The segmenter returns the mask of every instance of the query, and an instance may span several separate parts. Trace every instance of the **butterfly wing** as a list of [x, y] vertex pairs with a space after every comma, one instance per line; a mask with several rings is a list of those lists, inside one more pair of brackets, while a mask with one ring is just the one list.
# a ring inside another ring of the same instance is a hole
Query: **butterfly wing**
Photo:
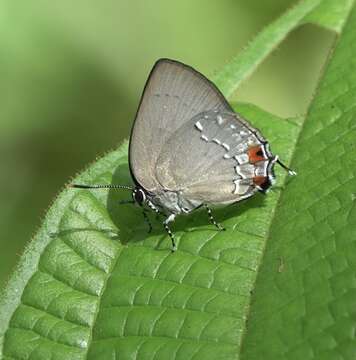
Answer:
[[226, 204], [239, 201], [252, 195], [258, 190], [262, 190], [269, 187], [273, 173], [272, 169], [275, 160], [268, 148], [268, 144], [259, 132], [248, 124], [240, 115], [230, 112], [217, 111], [202, 112], [186, 123], [172, 135], [164, 145], [157, 162], [156, 171], [158, 181], [166, 188], [180, 193], [182, 197], [196, 203], [219, 204]]
[[156, 166], [164, 145], [167, 156], [173, 156], [174, 149], [170, 150], [165, 144], [172, 138], [177, 131], [190, 121], [198, 114], [208, 110], [232, 111], [230, 106], [215, 85], [194, 69], [179, 62], [167, 59], [160, 59], [154, 66], [146, 83], [133, 127], [130, 140], [129, 161], [131, 172], [135, 181], [148, 191], [153, 191], [166, 185], [164, 179], [162, 183], [157, 179]]

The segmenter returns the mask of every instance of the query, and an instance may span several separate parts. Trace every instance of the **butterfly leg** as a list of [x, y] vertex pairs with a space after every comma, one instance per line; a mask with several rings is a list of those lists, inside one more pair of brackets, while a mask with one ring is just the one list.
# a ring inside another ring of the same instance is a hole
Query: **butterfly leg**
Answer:
[[206, 207], [208, 214], [209, 220], [217, 229], [221, 231], [221, 230], [225, 230], [225, 228], [215, 221], [214, 217], [213, 217], [211, 209], [206, 205], [204, 206]]
[[152, 230], [152, 225], [147, 214], [145, 210], [143, 210], [143, 216], [145, 221], [148, 225], [149, 228], [148, 232], [149, 234]]
[[175, 217], [175, 214], [170, 214], [163, 223], [163, 225], [170, 238], [172, 242], [172, 252], [175, 252], [177, 249], [175, 242], [174, 235], [170, 229], [168, 225], [168, 223], [174, 221]]

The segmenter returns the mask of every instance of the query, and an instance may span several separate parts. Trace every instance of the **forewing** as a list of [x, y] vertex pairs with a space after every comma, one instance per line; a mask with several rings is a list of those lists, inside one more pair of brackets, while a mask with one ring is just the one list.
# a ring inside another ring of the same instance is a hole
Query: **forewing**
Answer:
[[[223, 204], [235, 202], [253, 195], [257, 190], [255, 180], [268, 176], [270, 160], [270, 155], [265, 152], [265, 141], [258, 131], [254, 129], [236, 114], [230, 112], [211, 111], [200, 113], [174, 133], [164, 146], [157, 163], [156, 176], [159, 182], [167, 189], [179, 192], [186, 198], [212, 204]], [[263, 152], [259, 158], [256, 154], [251, 164], [251, 149], [260, 147]]]
[[176, 131], [198, 114], [211, 109], [232, 111], [228, 103], [215, 85], [194, 69], [177, 61], [161, 59], [154, 66], [146, 83], [131, 134], [129, 156], [130, 169], [135, 181], [149, 191], [153, 191], [161, 186], [157, 180], [155, 169], [159, 155], [163, 147]]

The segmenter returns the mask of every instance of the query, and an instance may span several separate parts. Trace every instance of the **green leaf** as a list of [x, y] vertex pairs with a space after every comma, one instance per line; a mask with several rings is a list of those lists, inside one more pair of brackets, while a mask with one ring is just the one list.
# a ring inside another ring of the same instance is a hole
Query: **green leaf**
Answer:
[[287, 36], [295, 28], [304, 20], [307, 15], [321, 3], [321, 0], [304, 0], [293, 7], [282, 16], [268, 26], [259, 34], [255, 37], [242, 53], [241, 53], [229, 63], [218, 73], [214, 76], [213, 81], [225, 95], [226, 97], [230, 97], [237, 88], [246, 78], [250, 76], [263, 61]]
[[230, 97], [242, 82], [247, 79], [266, 58], [288, 35], [292, 30], [301, 25], [307, 23], [314, 23], [339, 33], [353, 4], [353, 0], [326, 0], [322, 1], [318, 0], [306, 0], [300, 2], [278, 19], [265, 28], [262, 32], [253, 39], [249, 45], [220, 71], [214, 76], [213, 81], [227, 97]]
[[356, 124], [356, 11], [354, 7], [310, 107], [295, 149], [292, 164], [298, 171], [299, 175], [282, 194], [271, 225], [265, 254], [258, 276], [252, 300], [250, 317], [243, 348], [243, 359], [257, 359], [262, 353], [264, 359], [354, 359], [356, 355], [355, 329], [356, 323], [355, 290], [356, 246], [356, 158], [355, 154]]
[[[172, 255], [169, 240], [158, 221], [149, 236], [140, 209], [127, 205], [118, 205], [118, 200], [131, 197], [129, 193], [67, 189], [62, 192], [49, 211], [40, 230], [27, 249], [0, 302], [0, 331], [2, 347], [1, 355], [5, 359], [168, 359], [237, 359], [241, 353], [245, 359], [268, 358], [297, 358], [300, 354], [307, 358], [314, 354], [330, 356], [332, 351], [345, 358], [352, 358], [353, 322], [346, 316], [354, 314], [351, 299], [353, 274], [348, 267], [355, 264], [354, 248], [355, 228], [351, 222], [354, 214], [355, 162], [352, 152], [355, 130], [353, 114], [355, 56], [353, 23], [351, 18], [317, 92], [308, 116], [304, 118], [285, 120], [267, 113], [251, 105], [237, 105], [236, 110], [241, 113], [269, 139], [273, 150], [287, 163], [292, 157], [299, 176], [284, 183], [286, 173], [277, 168], [278, 185], [267, 196], [257, 195], [248, 201], [216, 211], [216, 216], [228, 230], [220, 233], [208, 224], [204, 211], [178, 219], [174, 226], [179, 251]], [[252, 58], [241, 55], [250, 65], [241, 72], [248, 75], [263, 59], [320, 1], [304, 0], [261, 33], [249, 47], [256, 49]], [[84, 183], [131, 183], [127, 161], [127, 143], [95, 163], [73, 181]], [[236, 76], [242, 63], [239, 56], [218, 83], [229, 93], [247, 75]], [[260, 39], [265, 39], [269, 47], [264, 47]], [[270, 31], [278, 28], [277, 23], [283, 31]], [[334, 19], [333, 24], [343, 23]]]
[[303, 23], [313, 23], [326, 28], [340, 33], [354, 2], [353, 0], [325, 0], [304, 18]]
[[[271, 215], [269, 207], [274, 206], [280, 190], [275, 190], [269, 197], [257, 196], [251, 201], [216, 212], [219, 219], [223, 219], [228, 231], [221, 233], [208, 225], [205, 212], [178, 220], [174, 226], [179, 250], [173, 255], [170, 250], [171, 246], [159, 222], [149, 236], [140, 209], [117, 205], [119, 199], [128, 198], [131, 194], [81, 191], [70, 189], [63, 192], [50, 211], [41, 231], [27, 255], [34, 263], [18, 281], [27, 278], [25, 288], [7, 329], [4, 350], [5, 355], [16, 358], [31, 354], [37, 359], [45, 359], [54, 356], [65, 358], [108, 358], [113, 351], [125, 358], [139, 350], [143, 357], [158, 351], [160, 358], [169, 358], [178, 350], [184, 354], [195, 352], [204, 358], [217, 358], [221, 353], [229, 359], [236, 354], [243, 330], [248, 304]], [[298, 126], [268, 114], [252, 106], [240, 105], [239, 110], [264, 130], [274, 146], [287, 159], [291, 152], [288, 147], [296, 137]], [[130, 183], [127, 162], [127, 143], [100, 160], [74, 181], [90, 183]]]

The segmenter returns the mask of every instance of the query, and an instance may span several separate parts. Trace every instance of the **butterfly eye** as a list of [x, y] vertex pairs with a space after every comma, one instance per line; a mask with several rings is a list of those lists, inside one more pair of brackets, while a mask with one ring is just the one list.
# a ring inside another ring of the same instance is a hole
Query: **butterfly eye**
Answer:
[[139, 188], [138, 189], [136, 188], [133, 193], [133, 197], [136, 202], [140, 205], [141, 205], [145, 202], [146, 198], [145, 194], [143, 190]]

